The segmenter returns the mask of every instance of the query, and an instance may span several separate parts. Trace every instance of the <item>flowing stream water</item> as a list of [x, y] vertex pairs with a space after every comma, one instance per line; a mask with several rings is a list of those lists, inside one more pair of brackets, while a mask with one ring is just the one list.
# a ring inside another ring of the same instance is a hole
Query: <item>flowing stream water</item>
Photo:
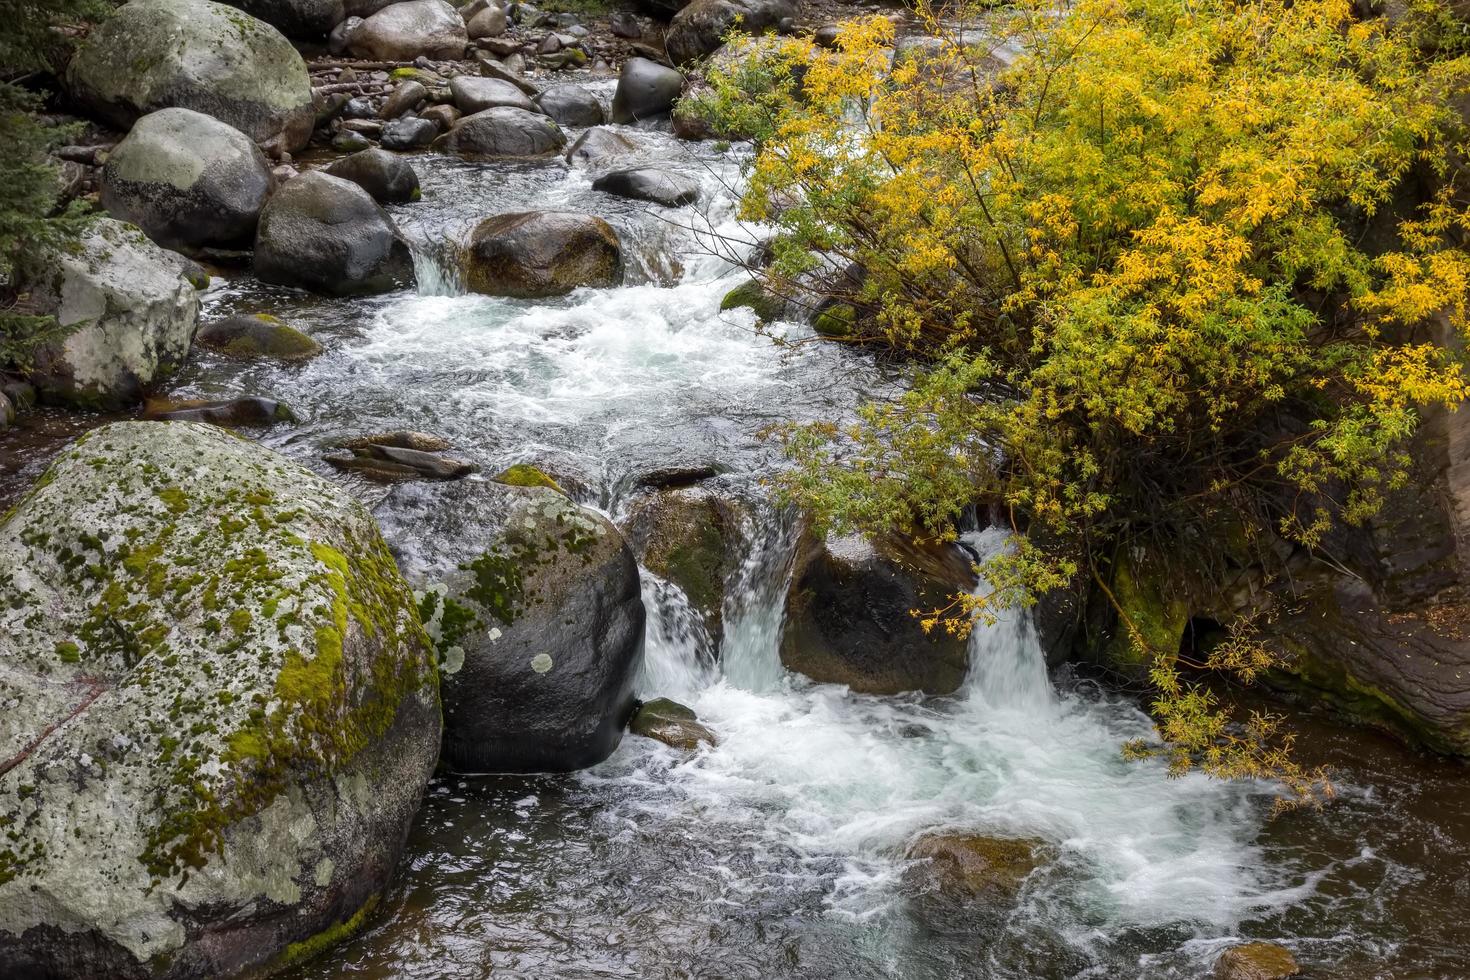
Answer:
[[[741, 279], [709, 233], [756, 241], [734, 217], [739, 155], [639, 131], [647, 159], [698, 177], [705, 194], [699, 213], [651, 208], [592, 192], [587, 172], [557, 164], [478, 164], [431, 156], [415, 157], [425, 199], [392, 211], [419, 252], [420, 289], [371, 299], [326, 300], [231, 277], [208, 292], [206, 316], [269, 310], [312, 333], [328, 353], [300, 367], [246, 364], [201, 353], [176, 381], [176, 397], [274, 396], [291, 405], [301, 421], [266, 431], [263, 441], [328, 474], [318, 456], [333, 439], [407, 427], [440, 433], [487, 472], [532, 461], [559, 475], [583, 503], [623, 517], [639, 474], [659, 467], [717, 463], [719, 491], [745, 506], [744, 561], [728, 587], [719, 662], [677, 587], [645, 575], [649, 622], [640, 696], [668, 696], [692, 706], [721, 741], [691, 756], [630, 736], [606, 763], [570, 776], [438, 777], [431, 786], [394, 884], [364, 933], [296, 971], [304, 978], [843, 978], [1202, 977], [1221, 949], [1244, 937], [1281, 941], [1325, 978], [1470, 976], [1470, 928], [1456, 911], [1470, 903], [1470, 805], [1461, 770], [1414, 757], [1376, 736], [1326, 726], [1309, 732], [1309, 759], [1338, 764], [1342, 799], [1327, 809], [1268, 820], [1271, 786], [1165, 777], [1160, 764], [1123, 761], [1120, 743], [1151, 731], [1136, 702], [1073, 675], [1049, 677], [1027, 615], [1015, 612], [973, 634], [967, 684], [952, 698], [860, 696], [784, 672], [777, 653], [795, 533], [763, 485], [781, 459], [762, 433], [773, 423], [848, 416], [861, 401], [896, 390], [901, 380], [885, 366], [790, 324], [759, 334], [750, 311], [720, 312], [720, 298]], [[482, 216], [534, 207], [599, 213], [618, 229], [629, 255], [628, 284], [535, 303], [460, 294], [446, 258], [449, 244]], [[937, 828], [1040, 840], [1042, 860], [1012, 901], [963, 903], [924, 889], [903, 852], [915, 835]], [[409, 574], [433, 536], [475, 533], [454, 511], [432, 512], [434, 485], [418, 485], [412, 513], [369, 484], [352, 484], [368, 498]], [[21, 454], [18, 479], [34, 477], [47, 453]], [[993, 531], [966, 537], [977, 554], [1002, 546]]]

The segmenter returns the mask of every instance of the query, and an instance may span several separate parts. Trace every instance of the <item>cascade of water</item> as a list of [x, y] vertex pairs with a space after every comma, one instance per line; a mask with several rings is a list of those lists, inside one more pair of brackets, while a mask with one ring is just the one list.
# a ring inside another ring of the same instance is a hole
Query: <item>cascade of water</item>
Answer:
[[418, 295], [423, 296], [462, 296], [467, 294], [455, 250], [455, 245], [446, 239], [416, 239], [411, 238], [409, 242], [412, 252]]
[[675, 585], [645, 570], [641, 571], [643, 599], [647, 614], [644, 663], [636, 688], [640, 697], [689, 698], [714, 680], [713, 651], [714, 645], [702, 618], [692, 607], [685, 593]]
[[756, 692], [773, 690], [781, 685], [785, 672], [778, 653], [797, 537], [796, 515], [764, 500], [743, 518], [740, 529], [746, 555], [727, 589], [723, 610], [724, 630], [722, 656], [724, 676], [733, 686]]
[[[1043, 710], [1053, 706], [1056, 699], [1048, 678], [1042, 649], [1029, 610], [1013, 607], [994, 610], [994, 623], [977, 623], [972, 631], [969, 644], [969, 669], [965, 684], [971, 700], [991, 708]], [[982, 563], [1007, 549], [1010, 531], [996, 526], [963, 535], [962, 540], [977, 556], [977, 562]], [[992, 586], [982, 577], [976, 586], [975, 595], [984, 594]]]

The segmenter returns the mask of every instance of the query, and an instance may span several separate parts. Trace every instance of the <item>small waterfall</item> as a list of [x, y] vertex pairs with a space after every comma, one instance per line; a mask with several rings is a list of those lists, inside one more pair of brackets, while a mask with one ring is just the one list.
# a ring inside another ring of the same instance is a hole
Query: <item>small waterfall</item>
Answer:
[[781, 685], [785, 672], [778, 656], [787, 594], [790, 585], [797, 535], [797, 522], [793, 511], [777, 509], [772, 503], [763, 501], [742, 520], [741, 532], [746, 545], [745, 557], [732, 581], [728, 585], [722, 613], [725, 625], [722, 649], [724, 676], [736, 687], [755, 692], [771, 691]]
[[[1038, 711], [1047, 710], [1057, 702], [1046, 671], [1044, 655], [1028, 609], [1012, 607], [996, 611], [996, 621], [991, 624], [976, 623], [969, 640], [969, 670], [965, 684], [972, 701], [990, 708]], [[1006, 551], [1011, 531], [994, 525], [982, 531], [965, 533], [961, 540], [977, 554], [977, 564]], [[983, 594], [991, 586], [983, 578], [976, 584], [975, 595]]]
[[418, 293], [422, 296], [464, 296], [467, 292], [459, 265], [458, 246], [447, 237], [431, 240], [410, 240]]
[[658, 697], [689, 698], [715, 680], [714, 643], [699, 613], [694, 610], [684, 592], [675, 585], [660, 578], [644, 569], [642, 573], [642, 596], [647, 613], [644, 666], [636, 687], [639, 695], [648, 698]]

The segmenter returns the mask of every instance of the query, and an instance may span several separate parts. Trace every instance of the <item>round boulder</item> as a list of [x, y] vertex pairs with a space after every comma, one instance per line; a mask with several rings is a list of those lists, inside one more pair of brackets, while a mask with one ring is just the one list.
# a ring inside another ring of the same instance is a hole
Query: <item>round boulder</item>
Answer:
[[796, 0], [693, 0], [673, 17], [665, 39], [665, 49], [674, 64], [686, 64], [711, 54], [721, 47], [732, 28], [756, 36], [778, 27], [783, 20], [796, 17], [799, 8]]
[[405, 203], [419, 200], [421, 195], [419, 179], [409, 162], [398, 155], [379, 149], [367, 149], [338, 160], [325, 169], [328, 174], [350, 181], [363, 188], [379, 203]]
[[596, 764], [612, 754], [634, 709], [633, 684], [642, 662], [645, 615], [634, 556], [613, 525], [554, 491], [491, 486], [508, 502], [504, 531], [492, 545], [423, 594], [419, 610], [442, 656], [445, 721], [444, 762], [462, 772], [568, 771]]
[[384, 123], [380, 132], [380, 141], [383, 148], [390, 150], [408, 150], [430, 146], [439, 134], [438, 124], [431, 120], [415, 116], [406, 116]]
[[273, 196], [262, 213], [255, 244], [254, 271], [263, 282], [294, 286], [329, 295], [356, 295], [385, 292], [414, 283], [412, 252], [398, 233], [391, 219], [366, 191], [354, 183], [319, 171], [304, 174], [288, 183]]
[[135, 228], [106, 217], [91, 222], [77, 251], [58, 250], [46, 278], [29, 286], [38, 313], [54, 317], [59, 326], [33, 353], [26, 376], [44, 400], [91, 408], [116, 409], [135, 404], [153, 384], [184, 362], [196, 328], [199, 302], [191, 277], [197, 267], [183, 257], [160, 248]]
[[470, 17], [467, 23], [467, 34], [472, 39], [497, 37], [506, 31], [508, 24], [508, 19], [505, 10], [499, 6], [491, 4]]
[[593, 182], [593, 189], [618, 196], [660, 204], [669, 207], [677, 207], [695, 203], [700, 195], [699, 185], [692, 179], [669, 171], [656, 168], [630, 168], [611, 172], [600, 177]]
[[561, 125], [580, 128], [598, 126], [606, 122], [606, 114], [601, 104], [594, 94], [579, 85], [563, 84], [552, 86], [540, 93], [536, 100], [537, 108]]
[[668, 116], [682, 91], [685, 79], [681, 72], [645, 58], [628, 58], [622, 69], [612, 103], [611, 118], [614, 123], [625, 124]]
[[346, 16], [343, 0], [228, 0], [231, 6], [237, 7], [275, 27], [289, 37], [305, 39], [319, 39], [328, 35]]
[[287, 39], [271, 26], [229, 6], [204, 0], [131, 0], [96, 27], [78, 49], [67, 70], [67, 84], [77, 99], [116, 128], [126, 130], [142, 115], [168, 107], [190, 108], [233, 126], [258, 143], [273, 143], [291, 151], [306, 145], [316, 124], [307, 65]]
[[874, 541], [855, 535], [819, 540], [807, 534], [800, 544], [787, 603], [787, 617], [779, 654], [784, 666], [819, 682], [845, 684], [858, 693], [889, 695], [912, 690], [937, 695], [954, 693], [963, 681], [968, 668], [968, 642], [939, 630], [925, 632], [914, 611], [946, 607], [957, 593], [969, 593], [975, 582], [972, 561], [956, 546], [924, 546], [896, 537]]
[[573, 212], [541, 211], [498, 215], [481, 221], [473, 230], [464, 253], [464, 273], [468, 288], [481, 294], [528, 298], [562, 295], [582, 286], [607, 287], [619, 283], [622, 270], [621, 248], [617, 234], [607, 222], [594, 216]]
[[455, 8], [442, 0], [411, 0], [391, 4], [368, 16], [348, 40], [348, 51], [361, 58], [408, 62], [422, 56], [436, 60], [456, 60], [463, 57], [468, 41], [465, 25]]
[[271, 172], [265, 156], [247, 136], [227, 124], [188, 108], [167, 108], [143, 116], [108, 156], [101, 175], [101, 203], [113, 216], [139, 226], [151, 239], [171, 248], [203, 246], [231, 247], [250, 243], [261, 211], [271, 189]]
[[531, 112], [537, 111], [530, 98], [515, 85], [507, 81], [489, 77], [462, 75], [451, 79], [449, 86], [454, 105], [464, 114], [471, 115], [494, 107], [512, 107]]
[[0, 610], [0, 826], [0, 976], [175, 979], [264, 975], [326, 947], [361, 925], [389, 881], [437, 756], [441, 726], [433, 650], [414, 612], [412, 597], [369, 514], [350, 494], [271, 451], [212, 426], [127, 421], [95, 429], [61, 455], [27, 498], [0, 525], [0, 567], [7, 601]]
[[210, 322], [199, 329], [195, 339], [197, 343], [237, 358], [272, 358], [289, 361], [305, 360], [322, 353], [322, 347], [310, 337], [269, 314], [241, 314]]
[[574, 142], [565, 155], [568, 162], [590, 166], [597, 166], [618, 157], [635, 153], [638, 149], [637, 145], [620, 133], [612, 129], [601, 127], [595, 127], [586, 131]]
[[445, 151], [468, 156], [491, 157], [540, 157], [560, 152], [566, 145], [566, 137], [554, 121], [539, 113], [511, 106], [502, 106], [484, 110], [460, 119], [450, 131], [435, 141], [434, 146]]

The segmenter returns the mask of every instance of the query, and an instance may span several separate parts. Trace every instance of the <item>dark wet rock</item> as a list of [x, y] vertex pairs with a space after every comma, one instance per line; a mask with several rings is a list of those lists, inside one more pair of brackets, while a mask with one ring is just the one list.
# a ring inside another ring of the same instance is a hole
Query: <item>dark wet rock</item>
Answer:
[[569, 771], [598, 763], [614, 751], [634, 708], [632, 686], [642, 663], [644, 615], [636, 561], [620, 534], [605, 518], [550, 490], [461, 483], [464, 495], [479, 494], [503, 521], [503, 530], [482, 553], [463, 558], [441, 583], [422, 592], [421, 616], [440, 649], [445, 725], [443, 760], [449, 767], [467, 772]]
[[754, 311], [760, 320], [778, 320], [784, 315], [786, 303], [782, 298], [769, 291], [763, 284], [752, 279], [730, 290], [722, 299], [720, 306], [721, 310], [726, 311], [743, 308], [748, 308]]
[[98, 25], [81, 45], [67, 68], [67, 83], [77, 100], [115, 127], [126, 131], [139, 116], [168, 107], [190, 108], [235, 127], [258, 143], [275, 143], [290, 151], [306, 145], [316, 124], [310, 82], [304, 60], [277, 30], [231, 7], [206, 0], [132, 0]]
[[255, 275], [265, 282], [296, 286], [329, 295], [379, 294], [414, 282], [412, 255], [388, 216], [364, 189], [348, 181], [319, 171], [302, 175], [279, 190], [263, 210], [257, 236], [254, 260]]
[[424, 148], [430, 146], [439, 134], [439, 128], [433, 121], [415, 116], [408, 116], [392, 120], [383, 125], [380, 135], [381, 146], [388, 150], [407, 150]]
[[715, 463], [665, 467], [638, 474], [633, 481], [635, 486], [647, 489], [673, 489], [687, 487], [718, 476], [724, 470]]
[[674, 16], [665, 38], [665, 47], [674, 64], [686, 64], [713, 53], [721, 47], [732, 28], [757, 37], [776, 27], [785, 19], [795, 17], [800, 7], [795, 0], [694, 0]]
[[377, 113], [378, 117], [385, 120], [395, 119], [412, 111], [421, 103], [429, 98], [428, 88], [418, 80], [407, 79], [396, 85]]
[[541, 211], [496, 215], [477, 224], [464, 251], [463, 267], [467, 288], [483, 294], [528, 298], [562, 295], [582, 286], [606, 287], [618, 284], [622, 273], [621, 249], [617, 234], [607, 222], [594, 216], [573, 212]]
[[684, 76], [677, 70], [644, 58], [629, 58], [624, 64], [615, 92], [610, 116], [614, 123], [627, 124], [642, 120], [658, 119], [669, 115], [683, 88]]
[[587, 130], [575, 141], [566, 153], [567, 162], [591, 166], [598, 166], [619, 157], [635, 153], [638, 149], [637, 145], [620, 133], [608, 128], [597, 127]]
[[288, 406], [273, 399], [261, 397], [241, 397], [227, 400], [159, 400], [150, 402], [144, 417], [151, 421], [199, 422], [228, 428], [247, 427], [263, 427], [297, 420]]
[[508, 19], [504, 10], [498, 6], [490, 5], [472, 16], [467, 23], [467, 34], [472, 39], [476, 39], [500, 36], [506, 31], [508, 24]]
[[563, 126], [580, 128], [598, 126], [606, 122], [606, 114], [600, 102], [594, 94], [579, 85], [571, 84], [552, 85], [541, 93], [535, 101], [538, 109]]
[[836, 50], [838, 46], [838, 39], [843, 28], [838, 24], [828, 24], [818, 27], [813, 36], [814, 43], [820, 47], [831, 50]]
[[593, 189], [618, 196], [660, 204], [669, 207], [678, 207], [695, 203], [700, 195], [699, 184], [692, 179], [673, 172], [651, 167], [641, 167], [614, 171], [597, 178], [593, 183]]
[[355, 153], [372, 147], [373, 143], [367, 136], [355, 131], [344, 129], [334, 137], [331, 144], [333, 149], [345, 153]]
[[359, 96], [350, 99], [344, 105], [339, 115], [345, 119], [363, 119], [378, 118], [379, 111], [374, 105], [373, 100], [363, 96]]
[[271, 191], [272, 177], [266, 158], [250, 138], [229, 125], [190, 109], [168, 108], [141, 117], [125, 139], [109, 154], [101, 176], [101, 203], [113, 216], [140, 226], [150, 238], [170, 248], [209, 245], [232, 246], [252, 241], [260, 211]]
[[740, 514], [734, 503], [703, 487], [694, 486], [656, 492], [638, 502], [628, 520], [628, 536], [646, 569], [678, 587], [701, 618], [710, 637], [719, 638], [722, 634], [722, 615], [727, 583], [739, 566]]
[[454, 126], [462, 117], [462, 113], [452, 105], [446, 104], [436, 104], [427, 107], [419, 113], [420, 117], [434, 122], [441, 132], [446, 132]]
[[782, 637], [780, 658], [786, 667], [820, 682], [845, 684], [861, 693], [882, 694], [917, 691], [938, 695], [953, 693], [961, 685], [968, 667], [968, 642], [938, 629], [926, 633], [912, 611], [944, 608], [957, 593], [968, 593], [975, 584], [971, 560], [957, 546], [928, 546], [893, 537], [874, 542], [854, 534], [821, 541], [808, 533], [800, 544], [787, 605], [787, 624]]
[[25, 376], [45, 400], [92, 408], [120, 408], [137, 403], [153, 384], [183, 363], [196, 328], [199, 302], [192, 274], [197, 265], [152, 243], [137, 229], [106, 217], [90, 223], [76, 250], [60, 250], [48, 264], [47, 276], [30, 286], [36, 312], [56, 318], [60, 328], [35, 350]]
[[629, 12], [620, 10], [613, 13], [609, 19], [609, 31], [616, 37], [627, 39], [638, 39], [642, 37], [642, 28], [636, 16]]
[[6, 430], [15, 420], [17, 416], [17, 412], [13, 403], [10, 399], [4, 392], [0, 392], [0, 433]]
[[510, 486], [526, 488], [539, 487], [553, 490], [559, 493], [567, 493], [559, 483], [539, 468], [530, 464], [517, 464], [503, 470], [492, 478], [495, 482]]
[[126, 422], [95, 429], [58, 458], [32, 493], [0, 525], [0, 566], [7, 601], [0, 610], [0, 756], [7, 770], [0, 784], [0, 868], [0, 976], [154, 979], [267, 975], [355, 931], [388, 884], [437, 757], [441, 729], [435, 665], [408, 590], [367, 511], [342, 489], [251, 441], [203, 425]]
[[348, 449], [364, 449], [370, 446], [381, 446], [411, 449], [426, 453], [441, 452], [451, 448], [450, 442], [440, 436], [411, 430], [393, 430], [344, 441], [339, 445]]
[[343, 0], [229, 0], [229, 5], [239, 8], [273, 26], [289, 37], [308, 39], [317, 39], [327, 36], [345, 17]]
[[925, 862], [920, 875], [941, 892], [951, 897], [970, 899], [989, 895], [1009, 897], [1016, 893], [1027, 876], [1037, 868], [1045, 845], [1040, 840], [1006, 838], [960, 832], [935, 832], [919, 836], [907, 849], [906, 858]]
[[467, 156], [532, 158], [558, 153], [566, 144], [566, 137], [554, 121], [539, 113], [513, 107], [496, 107], [465, 117], [433, 145], [438, 149]]
[[363, 18], [359, 16], [349, 16], [331, 30], [328, 39], [328, 50], [334, 56], [341, 56], [347, 53], [353, 37], [364, 22]]
[[248, 358], [266, 357], [290, 361], [306, 360], [321, 353], [323, 347], [307, 335], [269, 314], [241, 314], [208, 323], [200, 328], [195, 338], [197, 343], [219, 350], [233, 357]]
[[363, 188], [379, 203], [404, 203], [418, 200], [421, 196], [418, 176], [406, 159], [380, 149], [368, 149], [334, 162], [325, 170], [328, 174], [350, 181]]
[[537, 111], [530, 98], [515, 85], [507, 81], [491, 77], [465, 75], [456, 77], [450, 81], [450, 90], [454, 104], [465, 116], [496, 107], [512, 107], [531, 112]]
[[1278, 944], [1266, 942], [1250, 942], [1233, 947], [1223, 952], [1217, 960], [1211, 976], [1212, 980], [1288, 980], [1301, 974], [1300, 968], [1291, 952]]
[[390, 4], [365, 19], [349, 39], [349, 51], [358, 57], [390, 61], [411, 61], [421, 56], [438, 60], [463, 58], [468, 39], [464, 23], [455, 9], [441, 0], [409, 0]]
[[385, 445], [368, 442], [357, 448], [326, 454], [323, 459], [341, 469], [357, 471], [369, 477], [387, 481], [405, 479], [456, 480], [479, 471], [478, 465], [412, 448]]
[[716, 735], [706, 726], [698, 722], [696, 713], [692, 709], [666, 698], [658, 698], [639, 705], [629, 725], [630, 733], [659, 741], [674, 748], [689, 752], [697, 751], [700, 745], [716, 746], [718, 742]]

